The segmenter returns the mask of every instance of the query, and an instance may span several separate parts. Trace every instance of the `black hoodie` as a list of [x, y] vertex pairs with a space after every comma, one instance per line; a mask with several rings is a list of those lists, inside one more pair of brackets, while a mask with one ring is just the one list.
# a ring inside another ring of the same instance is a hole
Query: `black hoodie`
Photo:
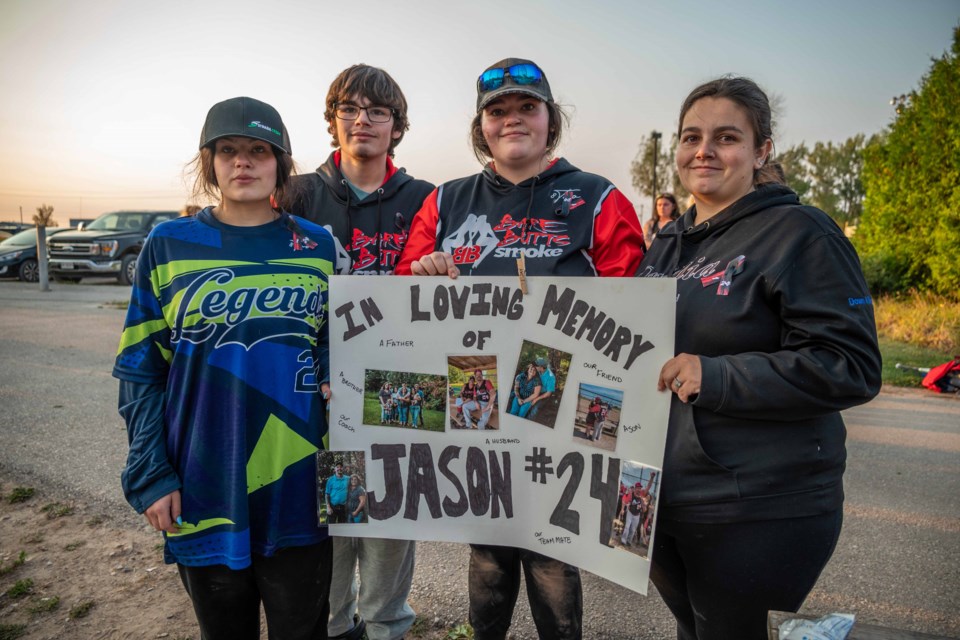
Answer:
[[698, 355], [703, 369], [700, 395], [688, 405], [673, 396], [664, 465], [660, 517], [681, 521], [726, 522], [808, 516], [839, 508], [843, 501], [842, 476], [845, 464], [845, 428], [839, 411], [868, 401], [879, 392], [881, 366], [871, 300], [855, 250], [834, 222], [817, 208], [801, 206], [796, 195], [786, 187], [765, 184], [701, 225], [694, 225], [695, 209], [661, 230], [638, 270], [638, 276], [677, 278], [676, 352]]
[[491, 162], [481, 173], [443, 184], [426, 201], [414, 220], [407, 248], [397, 268], [398, 275], [410, 275], [412, 262], [434, 251], [450, 252], [463, 275], [501, 275], [517, 273], [517, 260], [523, 251], [528, 276], [630, 276], [643, 256], [642, 230], [632, 205], [607, 179], [580, 170], [561, 158], [553, 161], [541, 174], [515, 185], [496, 173]]
[[380, 275], [392, 273], [407, 239], [411, 221], [427, 196], [435, 188], [429, 182], [412, 178], [402, 169], [395, 168], [388, 156], [386, 179], [378, 190], [359, 201], [339, 169], [339, 151], [335, 151], [314, 173], [295, 176], [293, 188], [293, 201], [289, 207], [290, 211], [322, 226], [334, 236], [337, 252], [336, 274]]

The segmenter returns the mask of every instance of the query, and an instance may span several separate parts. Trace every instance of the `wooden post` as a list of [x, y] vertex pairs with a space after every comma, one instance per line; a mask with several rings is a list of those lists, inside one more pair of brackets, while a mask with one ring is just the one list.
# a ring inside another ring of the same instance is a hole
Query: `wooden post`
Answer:
[[41, 292], [50, 292], [49, 282], [48, 263], [46, 241], [46, 226], [39, 224], [37, 226], [37, 258], [39, 270], [39, 283]]

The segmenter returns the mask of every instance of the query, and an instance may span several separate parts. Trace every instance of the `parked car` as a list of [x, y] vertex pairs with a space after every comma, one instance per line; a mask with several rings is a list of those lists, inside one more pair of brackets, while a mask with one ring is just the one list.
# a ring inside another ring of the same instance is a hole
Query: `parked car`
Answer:
[[20, 232], [30, 228], [34, 226], [26, 223], [8, 222], [0, 222], [0, 240], [6, 239]]
[[178, 217], [178, 211], [122, 211], [103, 214], [89, 224], [81, 231], [58, 235], [55, 240], [48, 241], [50, 271], [55, 280], [77, 282], [83, 277], [108, 275], [115, 276], [119, 283], [129, 285], [134, 281], [137, 258], [148, 234], [158, 223]]
[[[21, 281], [39, 282], [39, 267], [37, 257], [37, 229], [34, 227], [18, 233], [0, 242], [0, 277], [18, 277]], [[72, 230], [68, 228], [54, 228], [48, 227], [46, 231], [47, 237]]]

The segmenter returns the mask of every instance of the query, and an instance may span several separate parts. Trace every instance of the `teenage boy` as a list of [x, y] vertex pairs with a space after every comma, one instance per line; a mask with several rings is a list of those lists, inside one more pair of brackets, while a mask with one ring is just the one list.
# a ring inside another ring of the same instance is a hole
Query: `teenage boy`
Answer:
[[[337, 249], [336, 274], [391, 275], [408, 236], [410, 223], [434, 185], [411, 177], [392, 163], [395, 149], [409, 127], [406, 99], [397, 83], [381, 69], [359, 63], [341, 72], [328, 89], [324, 115], [335, 151], [314, 173], [298, 176], [294, 185], [295, 200], [289, 205], [291, 211], [326, 228], [333, 235]], [[415, 543], [407, 540], [335, 537], [333, 574], [330, 595], [331, 618], [327, 629], [331, 639], [359, 640], [365, 633], [370, 640], [393, 640], [403, 637], [416, 617], [407, 601], [414, 571]], [[359, 595], [354, 572], [358, 559], [361, 584]]]
[[316, 172], [295, 177], [294, 201], [289, 205], [292, 212], [324, 226], [335, 238], [338, 256], [336, 274], [391, 275], [406, 241], [411, 220], [434, 187], [428, 182], [415, 179], [393, 164], [394, 151], [409, 128], [406, 99], [396, 82], [383, 70], [359, 63], [345, 70], [332, 83], [327, 95], [324, 115], [335, 150]]

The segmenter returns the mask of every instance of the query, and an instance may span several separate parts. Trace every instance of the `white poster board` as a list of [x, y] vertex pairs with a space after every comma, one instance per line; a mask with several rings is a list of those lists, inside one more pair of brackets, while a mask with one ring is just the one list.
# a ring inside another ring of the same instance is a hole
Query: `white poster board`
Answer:
[[[607, 278], [528, 278], [528, 294], [521, 294], [517, 277], [470, 278], [333, 276], [330, 280], [331, 403], [329, 448], [365, 460], [366, 513], [359, 524], [330, 524], [331, 534], [482, 543], [523, 547], [566, 561], [645, 595], [671, 394], [655, 390], [661, 365], [673, 355], [676, 287], [673, 279]], [[639, 516], [620, 513], [624, 487], [643, 496], [646, 512]], [[480, 409], [496, 400], [485, 421]], [[325, 480], [323, 471], [318, 479], [322, 494]], [[624, 525], [631, 534], [624, 544]]]

